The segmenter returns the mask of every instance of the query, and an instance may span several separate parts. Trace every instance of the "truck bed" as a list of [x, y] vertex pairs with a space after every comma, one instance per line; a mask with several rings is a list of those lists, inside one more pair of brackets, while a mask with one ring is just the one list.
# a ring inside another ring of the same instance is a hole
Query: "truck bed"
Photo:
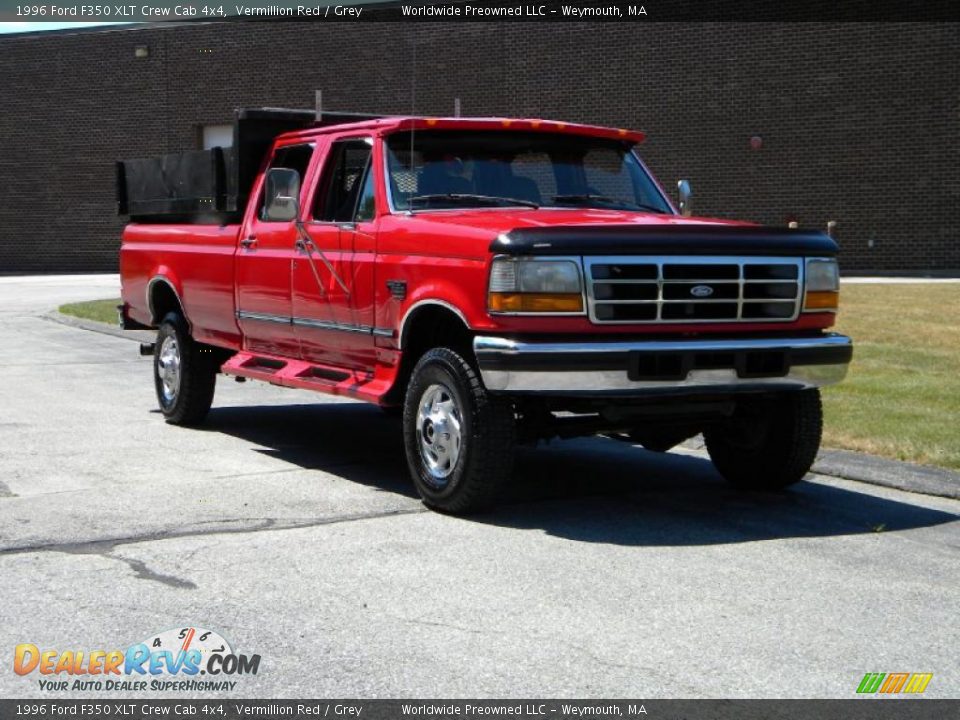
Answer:
[[174, 288], [181, 288], [184, 309], [193, 327], [194, 337], [199, 341], [233, 349], [240, 348], [240, 335], [235, 316], [234, 261], [240, 229], [239, 224], [221, 225], [173, 224], [154, 225], [131, 223], [124, 229], [121, 242], [120, 267], [122, 282], [122, 300], [127, 306], [127, 316], [143, 325], [153, 325], [163, 318], [155, 317], [149, 303], [148, 282], [158, 273], [168, 279]]

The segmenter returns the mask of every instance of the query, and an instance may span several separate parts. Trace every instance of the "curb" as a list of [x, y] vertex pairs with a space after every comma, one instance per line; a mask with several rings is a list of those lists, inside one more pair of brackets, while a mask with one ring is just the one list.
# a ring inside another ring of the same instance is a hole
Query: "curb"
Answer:
[[153, 342], [155, 338], [155, 333], [151, 331], [132, 330], [128, 331], [117, 326], [67, 315], [54, 310], [40, 316], [41, 319], [52, 321], [63, 325], [138, 342]]
[[[888, 459], [853, 451], [834, 449], [821, 449], [811, 469], [811, 473], [919, 494], [960, 500], [960, 473], [941, 468]], [[703, 457], [708, 457], [702, 436], [698, 436], [679, 445], [684, 451]]]
[[960, 500], [960, 474], [946, 469], [881, 458], [863, 453], [845, 450], [822, 450], [812, 468], [815, 473], [916, 493]]

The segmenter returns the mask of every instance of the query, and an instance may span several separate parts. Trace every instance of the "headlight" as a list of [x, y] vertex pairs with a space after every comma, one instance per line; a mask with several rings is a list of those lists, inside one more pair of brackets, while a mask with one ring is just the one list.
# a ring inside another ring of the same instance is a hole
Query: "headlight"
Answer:
[[579, 314], [583, 312], [583, 297], [580, 264], [572, 260], [549, 260], [529, 258], [495, 258], [492, 263], [488, 298], [488, 309], [494, 313], [568, 313]]
[[839, 270], [836, 260], [828, 259], [813, 258], [806, 261], [806, 270], [805, 275], [806, 281], [804, 307], [804, 311], [828, 311], [835, 312], [838, 306], [839, 296]]

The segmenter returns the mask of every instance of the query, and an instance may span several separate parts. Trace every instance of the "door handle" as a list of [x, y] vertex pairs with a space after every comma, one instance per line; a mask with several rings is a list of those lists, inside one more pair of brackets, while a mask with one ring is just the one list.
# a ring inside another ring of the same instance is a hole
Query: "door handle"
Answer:
[[256, 236], [250, 236], [243, 239], [239, 243], [241, 247], [249, 249], [255, 246], [257, 242]]
[[295, 243], [295, 249], [306, 252], [307, 250], [307, 246], [306, 242], [302, 239], [297, 239]]

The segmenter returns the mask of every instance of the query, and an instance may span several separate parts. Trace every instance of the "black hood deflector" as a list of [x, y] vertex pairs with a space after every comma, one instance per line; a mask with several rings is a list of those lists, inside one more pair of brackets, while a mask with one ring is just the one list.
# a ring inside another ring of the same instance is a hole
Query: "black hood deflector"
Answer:
[[490, 245], [492, 253], [513, 255], [644, 255], [795, 256], [835, 256], [839, 249], [832, 238], [820, 231], [754, 226], [712, 225], [593, 225], [532, 227], [515, 229], [501, 235]]

